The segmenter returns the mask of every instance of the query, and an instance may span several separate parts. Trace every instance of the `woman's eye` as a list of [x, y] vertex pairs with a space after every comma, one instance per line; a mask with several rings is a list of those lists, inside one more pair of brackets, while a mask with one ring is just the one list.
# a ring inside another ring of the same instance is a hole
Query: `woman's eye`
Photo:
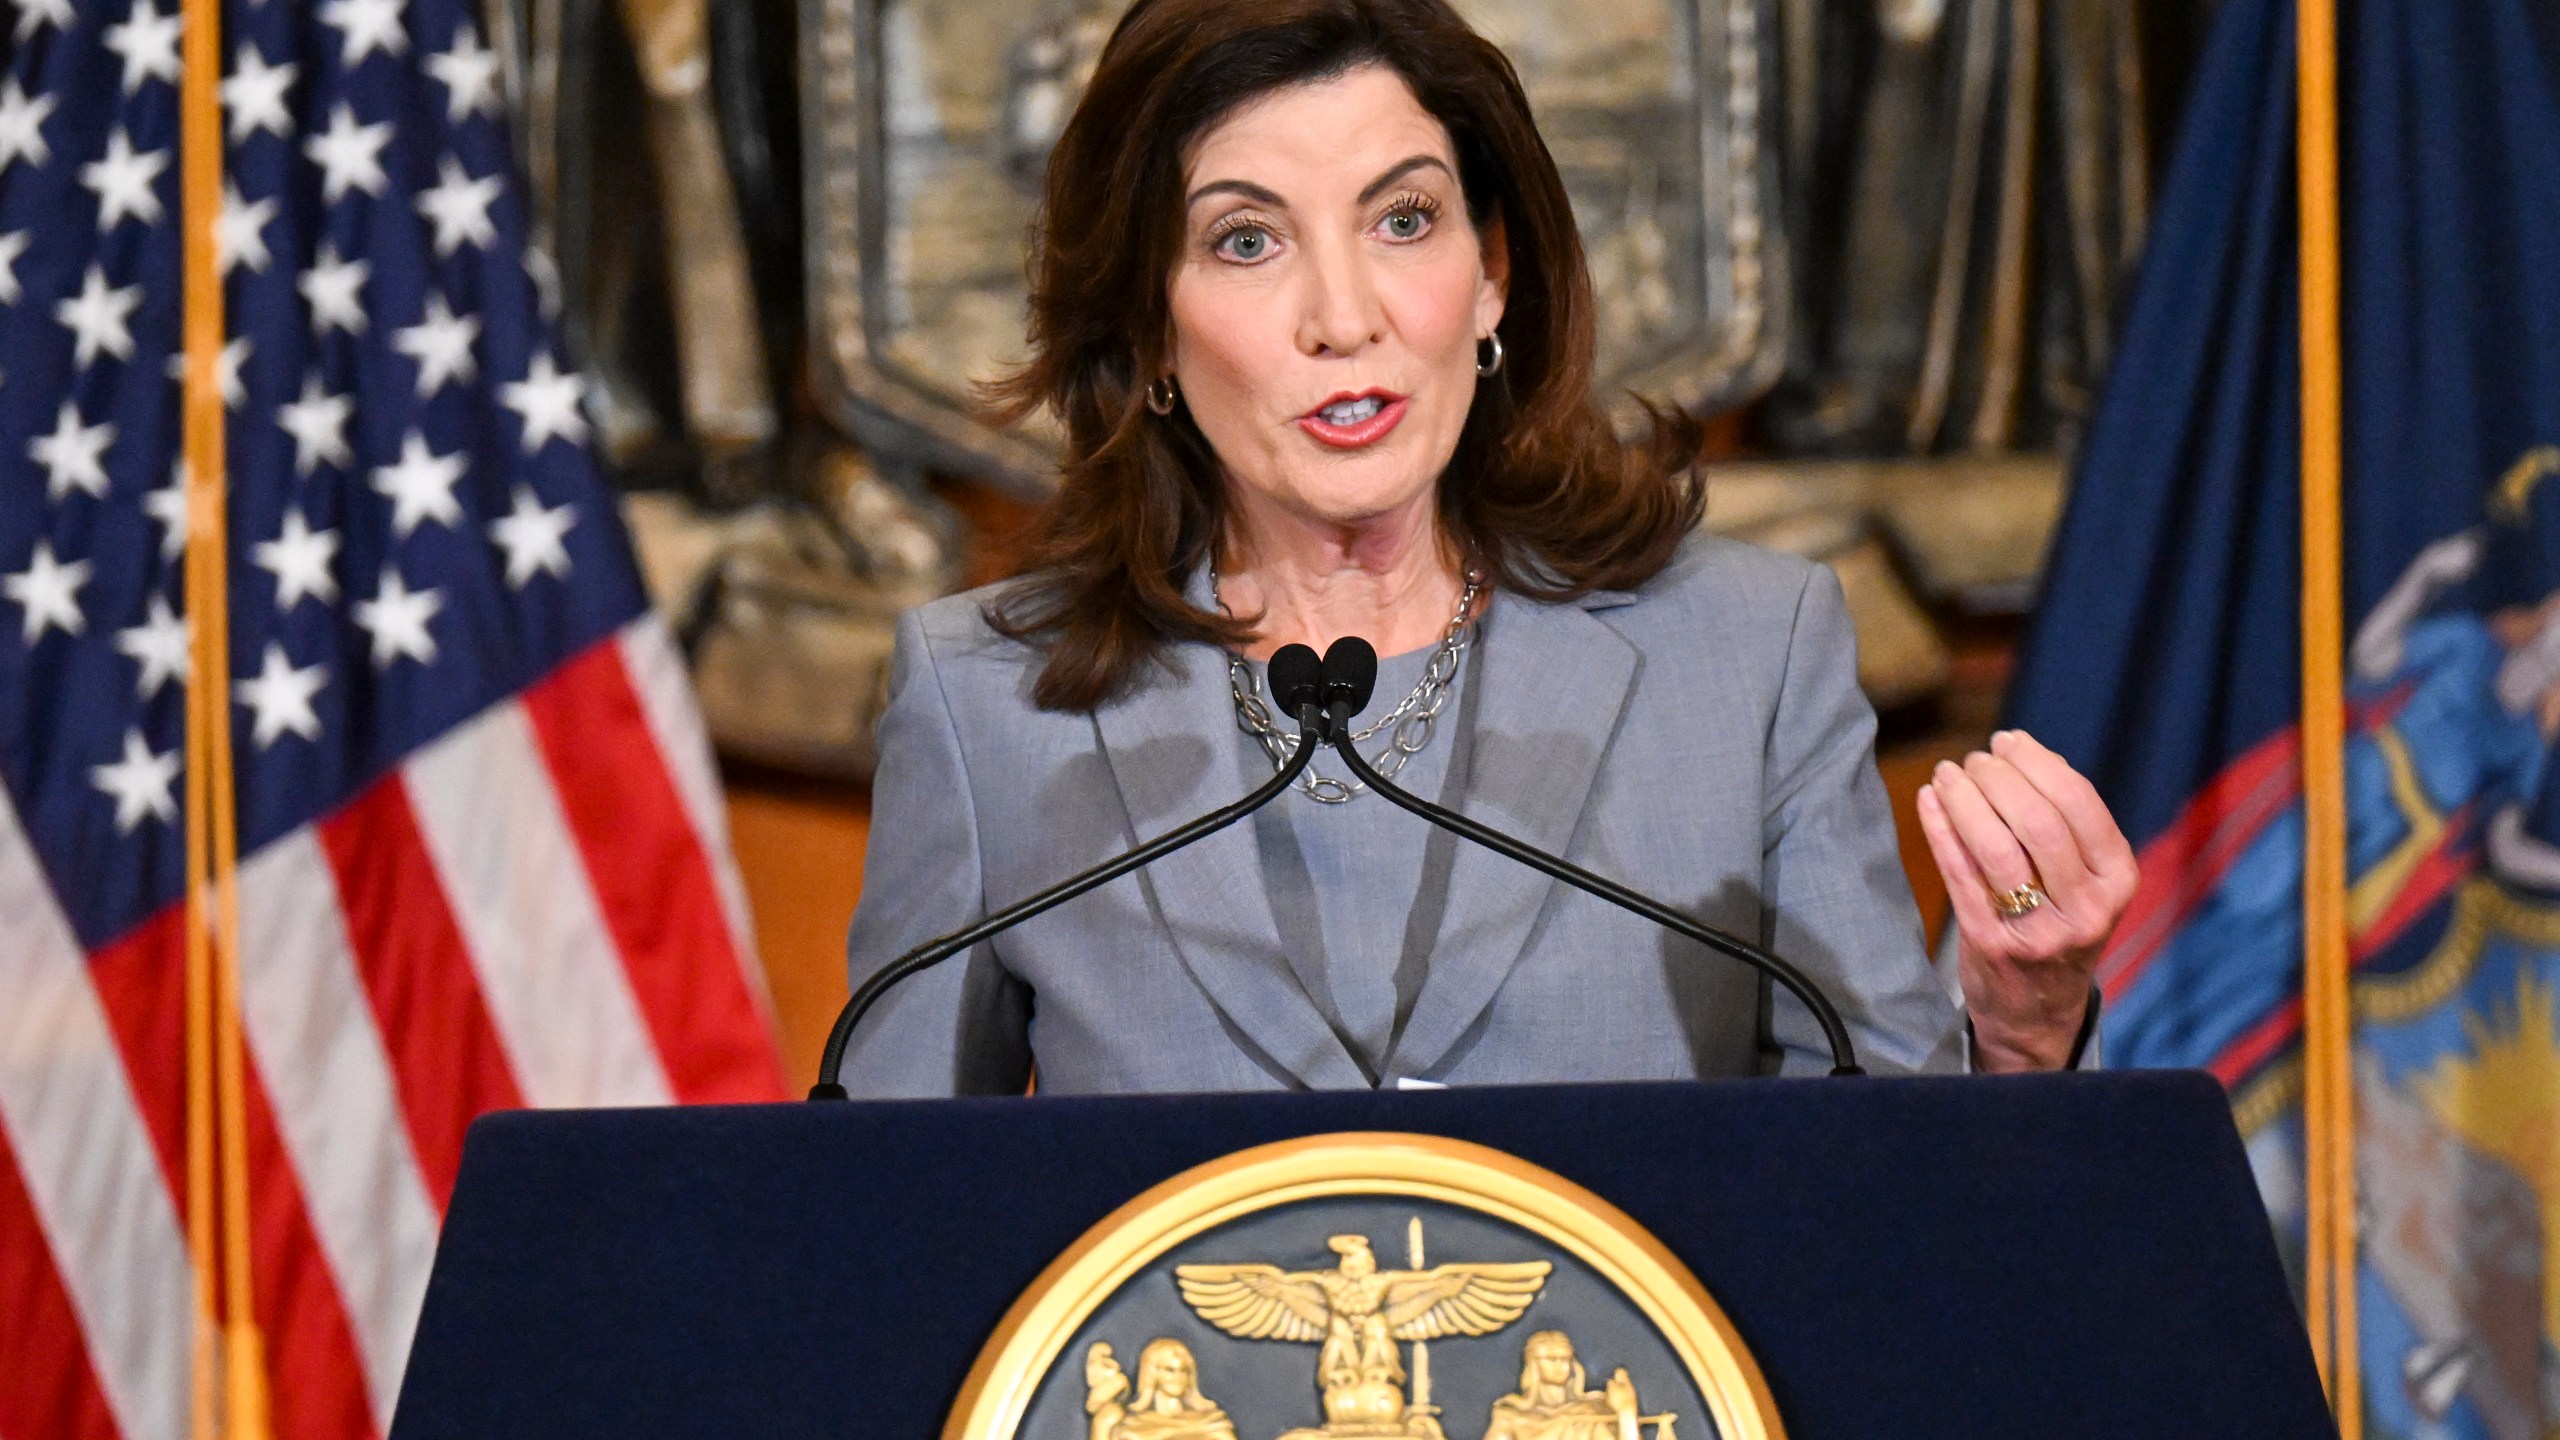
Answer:
[[1429, 220], [1426, 214], [1417, 208], [1404, 208], [1390, 213], [1381, 224], [1391, 239], [1400, 240], [1417, 239], [1429, 230]]
[[1258, 227], [1246, 226], [1231, 230], [1219, 238], [1214, 248], [1216, 253], [1228, 259], [1249, 263], [1258, 261], [1266, 256], [1273, 240], [1268, 232]]

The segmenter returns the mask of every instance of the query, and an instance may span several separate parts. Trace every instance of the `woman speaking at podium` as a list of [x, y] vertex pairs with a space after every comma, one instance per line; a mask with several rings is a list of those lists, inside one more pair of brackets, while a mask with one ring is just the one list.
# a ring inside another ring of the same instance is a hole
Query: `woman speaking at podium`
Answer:
[[[1068, 434], [1063, 479], [1033, 570], [1019, 582], [922, 606], [900, 628], [850, 965], [857, 982], [902, 952], [1231, 801], [1268, 779], [1295, 735], [1262, 697], [1261, 664], [1282, 644], [1364, 636], [1383, 658], [1360, 749], [1398, 784], [1779, 953], [1833, 996], [1870, 1071], [2026, 1070], [2080, 1063], [2094, 1019], [2093, 964], [2135, 886], [2134, 856], [2091, 786], [2019, 733], [1935, 774], [1918, 807], [1960, 931], [1953, 976], [1932, 967], [1901, 867], [1840, 589], [1824, 566], [1704, 535], [1696, 426], [1669, 413], [1647, 447], [1622, 448], [1593, 396], [1594, 299], [1566, 193], [1507, 60], [1440, 0], [1140, 0], [1120, 23], [1049, 163], [1033, 261], [1029, 362], [996, 388], [1012, 418], [1048, 406]], [[855, 1034], [843, 1078], [857, 1096], [1019, 1092], [1034, 1073], [1045, 1093], [1650, 1079], [1826, 1069], [1812, 1015], [1750, 970], [1366, 794], [1329, 756], [1256, 815], [901, 984]]]

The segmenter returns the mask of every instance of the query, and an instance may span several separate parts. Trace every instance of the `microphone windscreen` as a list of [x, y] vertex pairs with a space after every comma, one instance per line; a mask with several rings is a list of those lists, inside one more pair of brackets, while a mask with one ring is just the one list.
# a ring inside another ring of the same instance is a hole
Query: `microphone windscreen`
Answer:
[[1304, 706], [1322, 706], [1321, 662], [1313, 649], [1305, 644], [1293, 643], [1282, 647], [1272, 655], [1268, 665], [1269, 692], [1283, 716], [1295, 717]]
[[1378, 660], [1375, 650], [1366, 640], [1356, 636], [1345, 636], [1336, 640], [1327, 650], [1322, 663], [1322, 680], [1327, 707], [1331, 709], [1347, 703], [1348, 708], [1339, 712], [1345, 716], [1356, 715], [1367, 707], [1375, 687]]

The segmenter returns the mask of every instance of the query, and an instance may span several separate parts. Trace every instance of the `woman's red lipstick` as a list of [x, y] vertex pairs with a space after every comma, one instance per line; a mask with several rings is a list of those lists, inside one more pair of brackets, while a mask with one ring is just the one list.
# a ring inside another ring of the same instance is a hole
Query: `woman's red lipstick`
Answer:
[[[1361, 392], [1344, 392], [1333, 396], [1298, 419], [1296, 423], [1307, 433], [1325, 445], [1340, 449], [1356, 449], [1370, 445], [1382, 439], [1398, 425], [1406, 412], [1406, 398], [1387, 391], [1372, 389]], [[1373, 398], [1378, 404], [1375, 412], [1362, 419], [1343, 425], [1325, 419], [1325, 412], [1335, 407]]]

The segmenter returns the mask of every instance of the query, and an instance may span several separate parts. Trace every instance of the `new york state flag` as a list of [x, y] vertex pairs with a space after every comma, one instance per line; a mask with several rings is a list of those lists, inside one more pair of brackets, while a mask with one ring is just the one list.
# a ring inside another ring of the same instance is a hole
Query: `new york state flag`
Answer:
[[[2519, 0], [2340, 0], [2348, 892], [2364, 1429], [2372, 1435], [2540, 1440], [2560, 1424], [2560, 823], [2560, 309], [2560, 111], [2547, 42]], [[2290, 0], [2234, 0], [2223, 9], [2181, 136], [2121, 353], [2084, 453], [2009, 716], [2091, 773], [2142, 851], [2143, 887], [2102, 965], [2109, 1065], [2208, 1067], [2226, 1083], [2289, 1264], [2304, 1258], [2300, 293], [2295, 193], [2295, 17]]]

